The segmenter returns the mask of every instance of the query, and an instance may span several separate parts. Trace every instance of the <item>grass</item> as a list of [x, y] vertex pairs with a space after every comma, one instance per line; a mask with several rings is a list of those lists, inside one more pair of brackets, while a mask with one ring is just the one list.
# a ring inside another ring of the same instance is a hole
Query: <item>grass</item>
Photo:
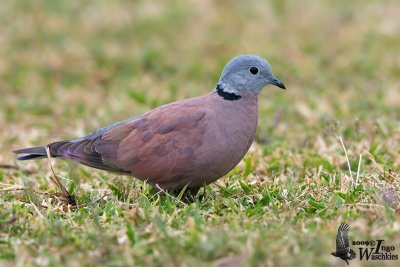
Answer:
[[[0, 51], [0, 164], [0, 266], [159, 266], [300, 266], [305, 265], [329, 266], [345, 263], [329, 255], [334, 249], [337, 228], [342, 221], [350, 223], [350, 240], [386, 239], [386, 244], [396, 246], [395, 253], [400, 253], [399, 195], [400, 179], [400, 118], [399, 41], [400, 6], [394, 1], [260, 1], [157, 1], [99, 1], [83, 3], [79, 1], [11, 1], [0, 4], [0, 24], [2, 28]], [[51, 173], [46, 160], [17, 163], [11, 150], [76, 137], [112, 122], [130, 117], [165, 103], [207, 93], [213, 88], [225, 63], [233, 56], [242, 53], [256, 53], [268, 58], [276, 75], [289, 89], [284, 93], [272, 87], [265, 88], [260, 97], [259, 124], [256, 141], [242, 162], [224, 178], [204, 189], [193, 204], [184, 205], [172, 198], [154, 195], [150, 187], [129, 177], [118, 176], [61, 161], [54, 162], [54, 169], [67, 189], [76, 196], [79, 208], [66, 207], [59, 201], [37, 192], [52, 194], [58, 191], [50, 181]], [[375, 266], [384, 263], [395, 267], [399, 262], [354, 262], [349, 264]]]

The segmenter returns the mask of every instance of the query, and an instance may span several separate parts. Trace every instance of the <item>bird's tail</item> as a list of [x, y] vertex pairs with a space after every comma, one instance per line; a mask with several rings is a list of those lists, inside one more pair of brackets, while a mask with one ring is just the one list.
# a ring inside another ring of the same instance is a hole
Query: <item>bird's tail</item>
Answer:
[[[20, 161], [33, 159], [46, 158], [47, 156], [46, 147], [44, 146], [39, 146], [35, 147], [20, 149], [13, 151], [14, 153], [18, 155], [17, 160], [22, 160]], [[60, 141], [62, 142], [57, 142], [49, 144], [48, 146], [50, 150], [50, 153], [51, 157], [58, 157], [60, 156], [57, 150], [60, 147], [64, 144], [68, 142], [66, 141]]]
[[15, 154], [20, 155], [22, 155], [17, 157], [17, 160], [28, 160], [37, 158], [41, 158], [46, 157], [47, 153], [46, 152], [46, 148], [43, 146], [37, 146], [39, 147], [34, 147], [21, 149], [13, 151]]

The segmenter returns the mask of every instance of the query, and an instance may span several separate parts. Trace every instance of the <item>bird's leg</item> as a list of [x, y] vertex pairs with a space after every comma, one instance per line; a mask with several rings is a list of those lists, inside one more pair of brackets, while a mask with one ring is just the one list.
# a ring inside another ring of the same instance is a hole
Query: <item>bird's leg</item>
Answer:
[[[201, 187], [196, 187], [192, 188], [185, 188], [181, 198], [181, 200], [187, 204], [195, 202], [195, 197]], [[183, 189], [175, 189], [165, 190], [158, 186], [158, 185], [154, 185], [152, 186], [156, 193], [156, 194], [167, 195], [169, 195], [174, 198], [178, 199]]]
[[348, 266], [349, 264], [348, 259], [345, 259], [345, 260], [347, 264]]
[[200, 189], [200, 187], [195, 187], [197, 188], [187, 188], [184, 193], [185, 200], [184, 201], [188, 200], [189, 203], [191, 203], [195, 202], [195, 198]]
[[[195, 202], [195, 197], [198, 192], [200, 189], [200, 187], [197, 187], [193, 188], [186, 188], [182, 195], [182, 196], [181, 200], [188, 204], [191, 203]], [[172, 190], [171, 193], [176, 197], [178, 197], [181, 192], [181, 190]]]

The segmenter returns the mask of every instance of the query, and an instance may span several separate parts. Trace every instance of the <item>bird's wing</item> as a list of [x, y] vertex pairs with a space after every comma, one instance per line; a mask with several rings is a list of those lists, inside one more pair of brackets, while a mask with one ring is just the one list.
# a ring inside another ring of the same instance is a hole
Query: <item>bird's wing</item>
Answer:
[[339, 226], [336, 239], [336, 249], [337, 251], [341, 251], [349, 248], [349, 235], [348, 233], [350, 228], [348, 224], [345, 224], [343, 223]]
[[148, 112], [134, 120], [111, 128], [97, 136], [83, 140], [79, 139], [66, 147], [60, 147], [63, 156], [92, 167], [109, 171], [131, 173], [139, 178], [146, 179], [150, 182], [155, 183], [171, 182], [170, 179], [177, 179], [176, 175], [184, 172], [186, 167], [193, 161], [193, 154], [202, 143], [202, 137], [206, 128], [206, 106], [198, 99], [191, 99], [164, 106]]
[[137, 116], [130, 118], [126, 120], [120, 121], [107, 126], [99, 129], [93, 132], [88, 135], [81, 138], [74, 140], [76, 141], [86, 139], [92, 139], [102, 135], [104, 133], [112, 129], [129, 123], [141, 118], [144, 115], [137, 115]]
[[75, 161], [81, 164], [91, 167], [112, 172], [123, 173], [129, 173], [122, 169], [117, 166], [111, 164], [104, 161], [101, 154], [96, 151], [96, 146], [101, 140], [101, 136], [97, 136], [92, 139], [84, 139], [80, 138], [75, 140], [65, 141], [60, 141], [52, 143], [48, 145], [50, 152], [52, 156], [67, 158]]

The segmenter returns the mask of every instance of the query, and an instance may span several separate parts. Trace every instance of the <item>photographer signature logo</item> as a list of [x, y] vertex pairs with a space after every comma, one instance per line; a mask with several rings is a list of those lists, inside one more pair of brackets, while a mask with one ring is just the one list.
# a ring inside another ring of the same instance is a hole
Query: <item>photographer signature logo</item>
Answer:
[[349, 260], [356, 258], [356, 253], [350, 248], [349, 241], [349, 230], [350, 228], [348, 224], [343, 223], [339, 226], [336, 238], [336, 252], [332, 252], [331, 255], [338, 257], [345, 261], [348, 265], [349, 264]]
[[364, 259], [368, 261], [371, 260], [398, 260], [398, 254], [394, 254], [395, 246], [390, 246], [384, 245], [384, 240], [371, 240], [369, 241], [353, 241], [353, 245], [361, 245], [361, 247], [359, 247], [360, 255], [360, 260], [364, 260]]
[[[359, 261], [378, 261], [397, 260], [399, 259], [398, 254], [395, 253], [395, 246], [385, 245], [383, 238], [378, 240], [360, 241], [351, 241], [352, 246], [358, 248], [359, 256]], [[350, 247], [349, 233], [350, 227], [348, 224], [343, 223], [339, 226], [336, 238], [336, 251], [330, 254], [341, 259], [345, 261], [349, 266], [349, 261], [355, 259], [357, 256], [356, 252]]]

